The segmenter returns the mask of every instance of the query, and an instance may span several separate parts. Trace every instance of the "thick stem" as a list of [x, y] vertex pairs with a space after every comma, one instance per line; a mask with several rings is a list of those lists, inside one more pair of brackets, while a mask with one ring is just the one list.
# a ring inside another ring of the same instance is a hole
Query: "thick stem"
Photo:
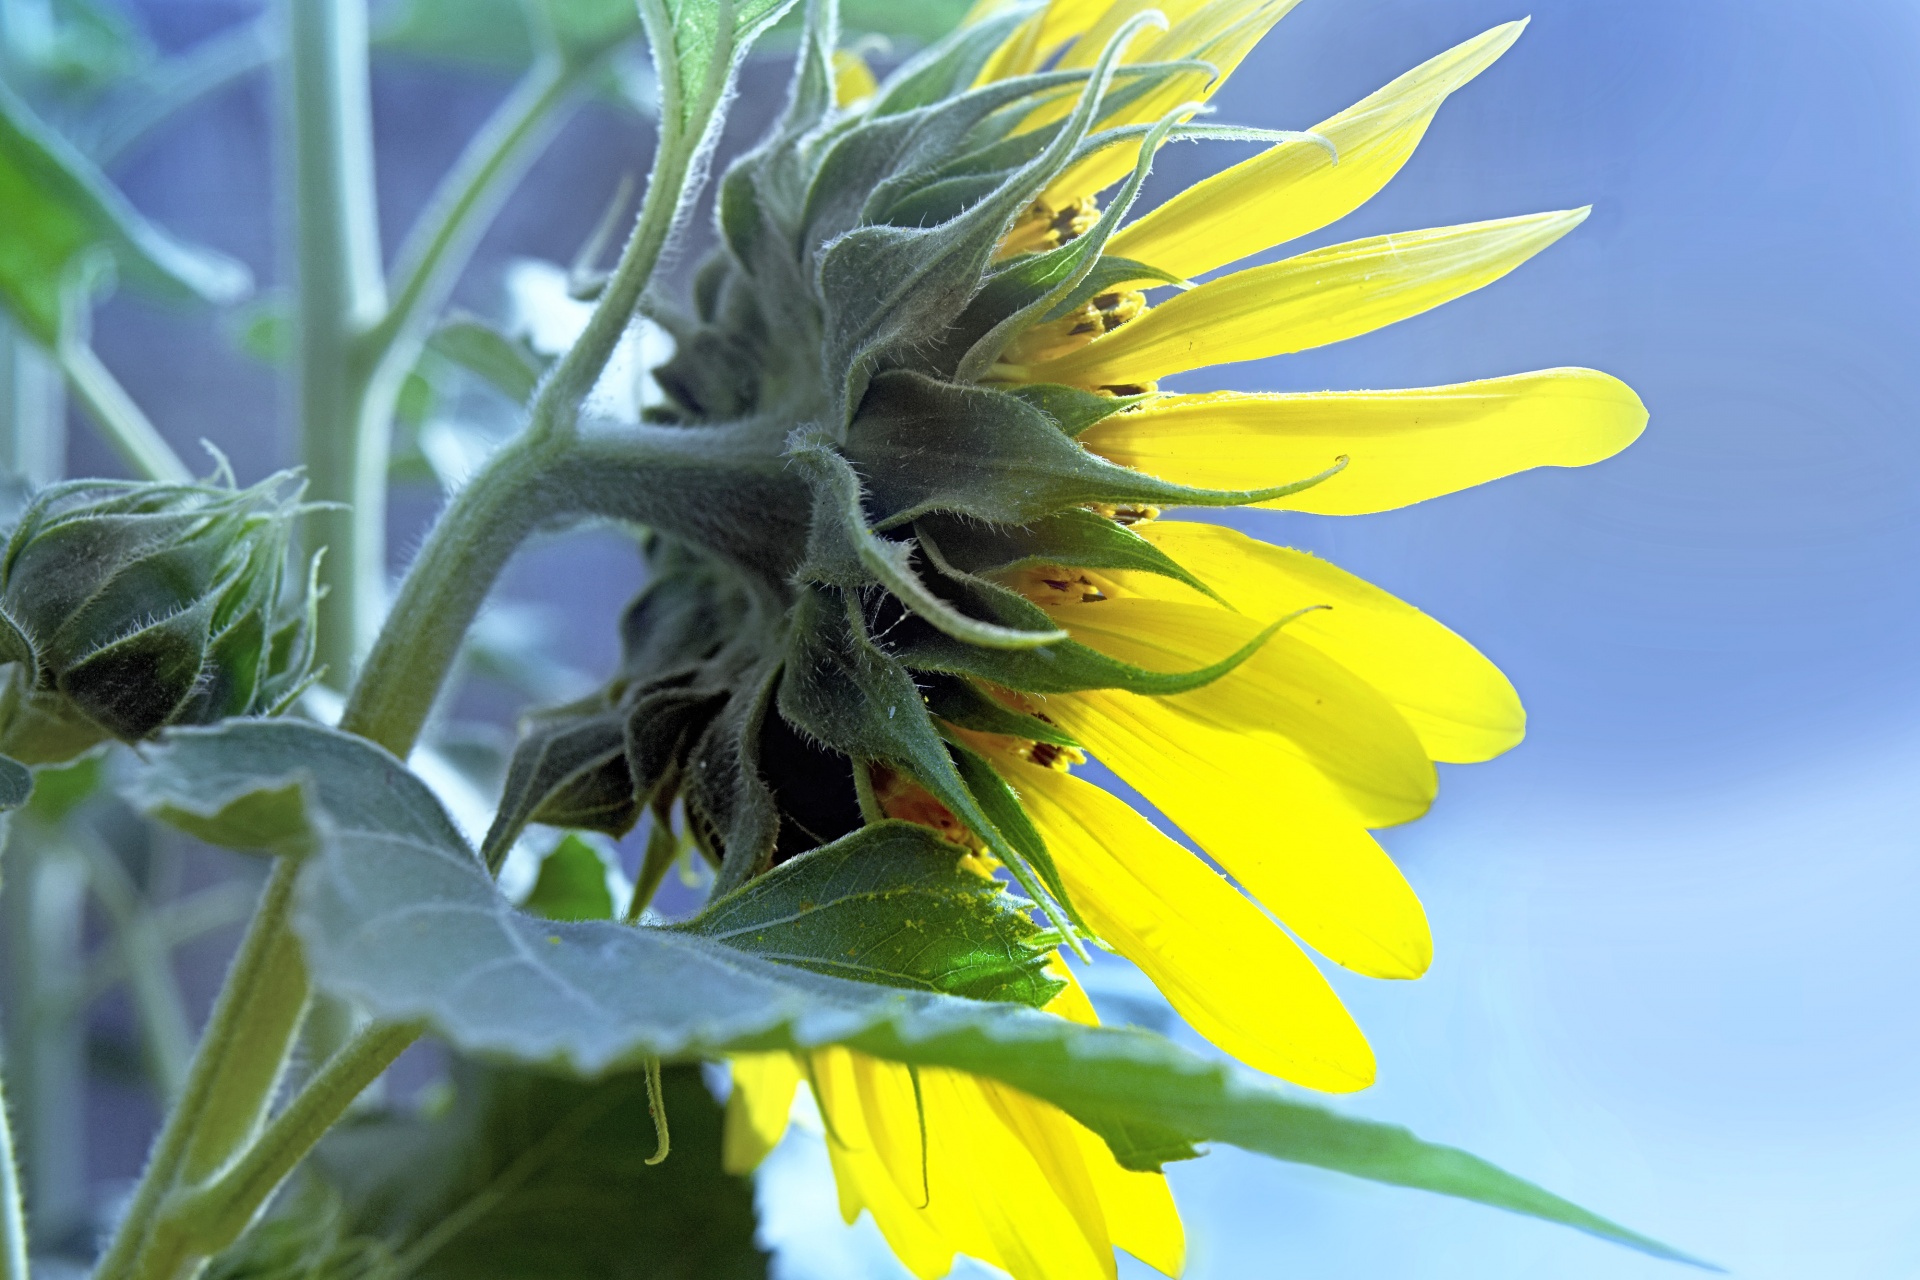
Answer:
[[305, 517], [308, 545], [327, 547], [321, 578], [327, 593], [321, 612], [318, 652], [334, 683], [345, 686], [367, 633], [377, 624], [384, 605], [387, 423], [366, 411], [373, 372], [364, 361], [360, 339], [385, 310], [374, 193], [365, 0], [286, 0], [288, 109], [291, 130], [293, 239], [298, 287], [298, 394], [302, 459], [308, 471], [310, 497], [321, 505]]

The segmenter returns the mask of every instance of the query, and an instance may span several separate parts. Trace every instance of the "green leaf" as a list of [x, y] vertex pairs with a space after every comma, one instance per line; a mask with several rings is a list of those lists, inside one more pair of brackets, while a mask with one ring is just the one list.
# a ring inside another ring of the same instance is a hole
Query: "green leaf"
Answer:
[[1049, 954], [1032, 943], [1038, 931], [998, 883], [962, 866], [962, 851], [926, 827], [891, 820], [872, 825], [782, 865], [713, 904], [679, 929], [770, 960], [868, 983], [1042, 1006], [1063, 986], [1042, 974]]
[[33, 795], [35, 781], [33, 772], [26, 766], [4, 755], [0, 755], [0, 814], [25, 806]]
[[131, 281], [167, 296], [196, 298], [220, 304], [238, 299], [251, 286], [248, 272], [232, 260], [180, 243], [146, 221], [89, 161], [36, 117], [22, 100], [0, 83], [0, 235], [0, 301], [26, 331], [45, 346], [57, 344], [62, 330], [65, 292], [83, 282], [91, 259], [104, 254]]
[[663, 1070], [662, 1094], [672, 1139], [669, 1159], [649, 1167], [655, 1136], [643, 1074], [630, 1072], [587, 1083], [463, 1061], [454, 1064], [452, 1105], [424, 1114], [392, 1113], [351, 1123], [328, 1137], [312, 1158], [310, 1183], [282, 1214], [257, 1228], [210, 1267], [209, 1280], [284, 1280], [355, 1276], [373, 1280], [576, 1280], [633, 1275], [728, 1280], [764, 1280], [767, 1259], [754, 1242], [753, 1183], [721, 1169], [723, 1115], [693, 1066]]
[[599, 854], [586, 840], [569, 832], [543, 859], [535, 884], [522, 904], [523, 909], [553, 920], [605, 920], [613, 917], [615, 906], [607, 883], [606, 866]]
[[498, 868], [512, 843], [530, 821], [582, 828], [623, 836], [638, 820], [644, 806], [628, 764], [625, 717], [595, 696], [579, 704], [527, 718], [512, 757], [497, 814], [482, 847], [488, 865]]
[[651, 42], [656, 71], [660, 83], [663, 119], [689, 141], [703, 137], [724, 98], [736, 67], [756, 38], [793, 6], [794, 0], [639, 0], [640, 15]]
[[[189, 744], [214, 775], [213, 789], [230, 799], [245, 790], [239, 767], [257, 759], [256, 791], [286, 792], [290, 758], [310, 760], [298, 794], [313, 800], [309, 832], [318, 852], [303, 867], [294, 920], [316, 983], [386, 1023], [426, 1022], [462, 1053], [599, 1074], [654, 1058], [681, 1062], [742, 1052], [845, 1046], [899, 1063], [944, 1067], [993, 1078], [1060, 1107], [1100, 1133], [1136, 1168], [1203, 1142], [1222, 1141], [1290, 1161], [1474, 1200], [1572, 1226], [1665, 1258], [1685, 1257], [1462, 1152], [1422, 1142], [1401, 1128], [1358, 1120], [1303, 1103], [1266, 1079], [1138, 1029], [1088, 1027], [1016, 1005], [858, 983], [771, 960], [686, 932], [601, 921], [557, 922], [526, 915], [507, 901], [421, 781], [372, 744], [299, 721], [239, 720], [169, 735], [163, 751]], [[192, 763], [180, 750], [171, 767]]]
[[432, 846], [465, 848], [462, 836], [419, 781], [393, 756], [357, 737], [303, 721], [247, 719], [207, 727], [170, 730], [145, 751], [122, 793], [132, 806], [213, 845], [243, 851], [300, 856], [313, 850], [317, 825], [324, 820], [337, 834], [357, 834], [372, 839], [406, 836]]
[[440, 325], [428, 340], [428, 349], [475, 374], [516, 404], [523, 404], [528, 400], [548, 364], [523, 341], [511, 338], [479, 318], [464, 314], [457, 314]]
[[95, 751], [65, 765], [41, 767], [35, 770], [35, 785], [28, 812], [35, 818], [46, 825], [58, 824], [98, 791], [106, 771], [104, 752]]

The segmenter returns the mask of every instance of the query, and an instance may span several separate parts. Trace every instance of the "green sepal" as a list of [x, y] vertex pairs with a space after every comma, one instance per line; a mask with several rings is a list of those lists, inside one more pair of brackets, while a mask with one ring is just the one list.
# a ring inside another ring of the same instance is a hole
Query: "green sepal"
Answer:
[[999, 524], [1022, 525], [1066, 508], [1096, 502], [1164, 505], [1240, 505], [1285, 496], [1311, 486], [1334, 472], [1268, 490], [1226, 491], [1195, 488], [1164, 481], [1112, 463], [1075, 444], [1047, 415], [1026, 401], [995, 388], [957, 385], [906, 370], [876, 375], [847, 436], [846, 457], [857, 470], [866, 492], [874, 530], [887, 530], [930, 512], [952, 512]]
[[978, 732], [1021, 738], [1063, 747], [1079, 748], [1081, 744], [1051, 721], [1018, 712], [987, 696], [966, 678], [929, 671], [918, 676], [916, 681], [932, 715], [953, 725]]
[[25, 806], [32, 798], [35, 781], [33, 771], [24, 764], [4, 755], [0, 755], [0, 815]]
[[690, 753], [682, 794], [692, 835], [717, 866], [714, 892], [726, 893], [769, 867], [781, 824], [772, 793], [759, 770], [756, 745], [782, 671], [781, 663], [770, 663], [741, 680], [742, 693], [735, 693], [710, 723]]
[[939, 730], [947, 743], [956, 768], [977, 804], [1011, 845], [1018, 850], [1080, 933], [1089, 938], [1095, 936], [1073, 903], [1050, 852], [1012, 788], [987, 760], [971, 749], [944, 725]]
[[1044, 323], [1062, 318], [1101, 294], [1127, 285], [1140, 286], [1154, 284], [1176, 285], [1184, 283], [1182, 278], [1134, 260], [1103, 254], [1072, 289], [1065, 293], [1037, 322]]
[[1034, 941], [1040, 932], [999, 884], [960, 865], [962, 851], [925, 826], [887, 820], [869, 826], [783, 864], [709, 906], [691, 921], [673, 927], [772, 960], [856, 981], [1042, 1007], [1065, 985], [1044, 975], [1049, 953]]
[[39, 667], [36, 649], [31, 639], [8, 614], [4, 608], [0, 606], [0, 665], [15, 663], [23, 667], [31, 680], [37, 678]]
[[606, 865], [597, 851], [579, 835], [568, 832], [543, 858], [533, 887], [520, 905], [523, 910], [549, 919], [569, 921], [612, 918], [616, 909], [607, 884]]
[[921, 785], [982, 841], [1011, 871], [1024, 890], [1046, 909], [1046, 897], [1024, 855], [1003, 836], [964, 783], [910, 674], [871, 641], [849, 602], [836, 593], [812, 588], [802, 594], [794, 609], [793, 638], [778, 695], [779, 712], [787, 721], [855, 762], [877, 760], [906, 774]]
[[904, 607], [944, 633], [964, 643], [997, 649], [1026, 649], [1059, 642], [1066, 635], [1050, 624], [1039, 628], [1006, 627], [967, 615], [930, 589], [912, 566], [913, 545], [881, 538], [868, 528], [860, 480], [846, 458], [817, 434], [804, 435], [789, 450], [789, 457], [802, 465], [816, 495], [806, 558], [800, 580], [852, 590], [874, 583], [884, 586]]
[[185, 706], [201, 681], [210, 621], [217, 599], [209, 596], [163, 620], [92, 651], [59, 674], [58, 689], [77, 708], [123, 741], [144, 739], [168, 723]]
[[1037, 7], [1029, 3], [1012, 5], [971, 25], [955, 29], [939, 41], [912, 58], [888, 78], [868, 112], [877, 118], [935, 105], [942, 105], [966, 85], [971, 84], [992, 54]]
[[913, 527], [922, 544], [936, 549], [942, 560], [968, 575], [982, 575], [1034, 565], [1056, 564], [1083, 568], [1142, 571], [1175, 580], [1226, 604], [1214, 591], [1152, 543], [1118, 523], [1085, 508], [1073, 507], [1025, 525], [989, 525], [950, 516], [930, 515], [919, 518]]
[[516, 839], [531, 821], [596, 830], [618, 837], [633, 829], [645, 806], [628, 765], [625, 716], [596, 696], [574, 705], [531, 717], [523, 723], [494, 819], [481, 848], [483, 859], [496, 871]]
[[1153, 395], [1115, 396], [1057, 384], [1032, 383], [1028, 384], [1007, 384], [996, 388], [1018, 398], [1047, 415], [1065, 436], [1076, 438], [1097, 423], [1117, 413], [1153, 399]]
[[[989, 650], [962, 644], [936, 631], [904, 623], [887, 634], [888, 649], [906, 668], [973, 676], [1024, 692], [1055, 693], [1114, 688], [1145, 695], [1164, 696], [1192, 691], [1224, 677], [1259, 650], [1280, 629], [1307, 609], [1272, 623], [1240, 649], [1217, 662], [1185, 672], [1158, 673], [1108, 656], [1070, 639], [1042, 649], [1019, 651]], [[1046, 618], [1045, 612], [1019, 595], [978, 579], [963, 582], [969, 597], [1004, 620]]]

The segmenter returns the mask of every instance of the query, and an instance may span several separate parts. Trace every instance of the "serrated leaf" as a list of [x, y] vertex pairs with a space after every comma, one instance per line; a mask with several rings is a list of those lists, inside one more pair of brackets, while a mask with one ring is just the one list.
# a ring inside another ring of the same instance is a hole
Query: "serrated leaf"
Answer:
[[542, 861], [534, 885], [520, 905], [525, 910], [553, 920], [606, 920], [614, 916], [615, 906], [607, 882], [606, 865], [597, 851], [581, 837], [570, 833], [559, 841]]
[[62, 330], [65, 293], [78, 282], [90, 255], [107, 254], [128, 280], [166, 295], [221, 303], [236, 300], [250, 287], [250, 275], [237, 262], [175, 240], [142, 218], [96, 167], [44, 123], [5, 85], [0, 83], [0, 212], [0, 299], [19, 324], [42, 345], [56, 345]]
[[963, 852], [926, 827], [892, 820], [870, 826], [788, 862], [711, 905], [698, 916], [676, 928], [764, 958], [862, 982], [1041, 1006], [1061, 987], [1043, 974], [1049, 953], [1031, 944], [1037, 930], [996, 882], [960, 865]]
[[764, 1280], [767, 1259], [755, 1244], [752, 1181], [724, 1173], [721, 1162], [722, 1114], [693, 1066], [672, 1067], [662, 1072], [662, 1093], [672, 1137], [671, 1156], [659, 1167], [646, 1164], [656, 1145], [644, 1076], [631, 1072], [587, 1083], [462, 1061], [452, 1071], [452, 1106], [429, 1114], [392, 1113], [353, 1121], [328, 1137], [312, 1159], [309, 1186], [282, 1211], [213, 1263], [208, 1280], [316, 1280], [320, 1277], [433, 1280], [579, 1280], [632, 1275], [698, 1277], [702, 1280]]

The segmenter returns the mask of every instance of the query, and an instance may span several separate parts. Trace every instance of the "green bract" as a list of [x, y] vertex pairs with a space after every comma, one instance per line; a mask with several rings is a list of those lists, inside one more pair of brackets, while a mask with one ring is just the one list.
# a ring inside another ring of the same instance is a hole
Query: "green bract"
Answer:
[[311, 586], [286, 582], [289, 540], [301, 486], [284, 473], [246, 490], [219, 483], [182, 485], [80, 480], [48, 488], [27, 508], [0, 557], [0, 652], [13, 667], [0, 709], [0, 750], [31, 764], [66, 760], [107, 737], [136, 742], [171, 724], [193, 724], [276, 710], [286, 704], [308, 679]]

